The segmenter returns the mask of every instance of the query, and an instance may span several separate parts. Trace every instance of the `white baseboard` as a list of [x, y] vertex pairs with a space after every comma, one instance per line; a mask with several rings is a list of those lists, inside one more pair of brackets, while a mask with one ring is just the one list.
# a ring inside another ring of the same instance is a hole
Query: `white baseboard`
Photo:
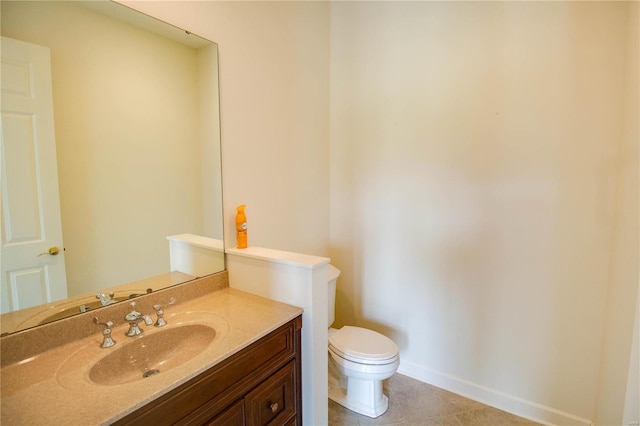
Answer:
[[575, 425], [588, 426], [593, 425], [591, 421], [562, 411], [526, 400], [449, 375], [431, 370], [413, 363], [401, 360], [398, 372], [399, 373], [468, 398], [524, 418], [546, 425]]

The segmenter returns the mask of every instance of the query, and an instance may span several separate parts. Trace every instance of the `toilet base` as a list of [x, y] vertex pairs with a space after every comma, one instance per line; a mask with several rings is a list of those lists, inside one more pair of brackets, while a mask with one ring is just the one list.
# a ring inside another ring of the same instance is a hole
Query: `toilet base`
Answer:
[[382, 380], [365, 380], [345, 377], [330, 368], [329, 375], [329, 386], [328, 393], [329, 399], [350, 410], [367, 417], [376, 418], [385, 413], [388, 408], [388, 397], [383, 393], [382, 384]]

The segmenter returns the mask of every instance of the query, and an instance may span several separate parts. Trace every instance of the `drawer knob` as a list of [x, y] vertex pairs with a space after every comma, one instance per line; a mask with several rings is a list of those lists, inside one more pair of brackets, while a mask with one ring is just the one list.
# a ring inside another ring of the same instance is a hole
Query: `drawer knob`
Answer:
[[272, 413], [276, 413], [278, 410], [279, 406], [277, 402], [275, 402], [270, 405], [270, 410], [271, 408]]

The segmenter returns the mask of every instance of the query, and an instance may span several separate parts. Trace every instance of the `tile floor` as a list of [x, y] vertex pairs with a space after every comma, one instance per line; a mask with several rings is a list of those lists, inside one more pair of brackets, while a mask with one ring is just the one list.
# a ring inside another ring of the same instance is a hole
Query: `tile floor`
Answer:
[[538, 424], [530, 421], [468, 399], [444, 390], [396, 373], [394, 376], [384, 382], [384, 392], [389, 398], [389, 407], [386, 413], [375, 419], [356, 414], [329, 400], [329, 426], [348, 425], [396, 425], [408, 426], [412, 425], [455, 426], [530, 426]]

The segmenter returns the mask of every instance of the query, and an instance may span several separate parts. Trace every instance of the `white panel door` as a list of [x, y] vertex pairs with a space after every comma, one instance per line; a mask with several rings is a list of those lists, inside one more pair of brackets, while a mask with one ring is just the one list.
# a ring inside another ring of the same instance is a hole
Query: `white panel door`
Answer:
[[[1, 234], [2, 238], [0, 312], [4, 313], [65, 298], [67, 293], [59, 198], [53, 113], [50, 55], [48, 48], [3, 37], [0, 44], [1, 56], [1, 148], [0, 153], [1, 169]], [[48, 254], [54, 247], [58, 248], [58, 255]]]

